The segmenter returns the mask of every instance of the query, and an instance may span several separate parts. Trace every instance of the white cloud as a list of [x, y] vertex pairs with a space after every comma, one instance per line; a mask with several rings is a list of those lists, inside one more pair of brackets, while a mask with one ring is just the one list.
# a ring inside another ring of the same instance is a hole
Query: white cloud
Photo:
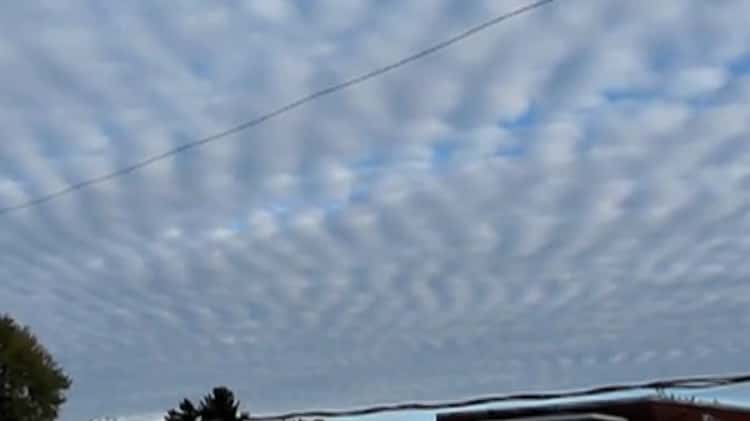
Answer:
[[694, 97], [702, 94], [706, 94], [716, 90], [722, 88], [728, 79], [727, 70], [722, 68], [702, 67], [686, 69], [679, 72], [677, 76], [673, 79], [671, 90], [673, 94], [684, 97]]
[[[748, 350], [743, 334], [750, 320], [739, 316], [748, 305], [748, 209], [750, 83], [734, 64], [750, 54], [745, 2], [600, 2], [593, 5], [569, 0], [507, 22], [460, 45], [378, 79], [322, 99], [255, 128], [187, 152], [121, 178], [0, 219], [0, 307], [32, 326], [76, 380], [63, 419], [79, 419], [104, 414], [156, 413], [221, 383], [233, 386], [252, 412], [348, 406], [384, 401], [446, 398], [532, 388], [555, 388], [664, 375], [740, 370]], [[300, 2], [252, 2], [224, 6], [190, 2], [167, 8], [147, 2], [114, 3], [90, 9], [48, 3], [13, 5], [0, 18], [9, 35], [0, 43], [0, 121], [6, 133], [0, 144], [0, 206], [9, 206], [237, 124], [308, 93], [396, 59], [523, 2], [478, 2], [459, 10], [451, 2], [417, 1], [395, 3], [330, 1], [312, 8]]]
[[258, 0], [252, 0], [244, 2], [244, 3], [251, 11], [259, 16], [274, 22], [283, 23], [287, 21], [292, 13], [294, 13], [294, 4], [284, 0], [271, 2], [267, 2]]

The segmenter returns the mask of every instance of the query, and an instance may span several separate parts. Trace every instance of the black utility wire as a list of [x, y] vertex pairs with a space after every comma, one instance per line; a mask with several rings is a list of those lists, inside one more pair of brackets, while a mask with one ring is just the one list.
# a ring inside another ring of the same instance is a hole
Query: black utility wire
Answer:
[[349, 410], [322, 410], [298, 412], [293, 412], [277, 415], [251, 417], [254, 421], [277, 421], [301, 418], [329, 418], [362, 416], [382, 413], [415, 410], [440, 410], [461, 408], [472, 406], [505, 402], [536, 401], [590, 397], [611, 393], [620, 392], [666, 389], [702, 389], [727, 386], [750, 382], [750, 374], [740, 374], [731, 376], [715, 376], [693, 377], [654, 380], [638, 383], [604, 385], [586, 389], [558, 392], [523, 393], [480, 397], [448, 402], [428, 403], [421, 402], [388, 404]]
[[106, 174], [73, 184], [54, 192], [35, 198], [19, 204], [0, 208], [0, 215], [14, 211], [33, 207], [93, 185], [102, 183], [125, 175], [177, 154], [218, 140], [253, 127], [319, 98], [362, 83], [368, 80], [389, 72], [437, 52], [510, 18], [534, 10], [555, 0], [541, 0], [495, 17], [485, 22], [470, 28], [461, 33], [450, 38], [395, 62], [308, 95], [267, 113], [226, 130], [204, 138], [189, 142], [162, 153], [149, 157], [130, 165]]

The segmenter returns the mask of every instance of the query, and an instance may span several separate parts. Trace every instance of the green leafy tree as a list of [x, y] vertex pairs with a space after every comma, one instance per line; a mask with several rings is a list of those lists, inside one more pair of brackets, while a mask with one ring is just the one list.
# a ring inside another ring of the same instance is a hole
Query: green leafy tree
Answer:
[[53, 359], [28, 328], [20, 325], [8, 315], [1, 315], [0, 320], [0, 419], [18, 421], [50, 421], [57, 418], [60, 406], [66, 401], [65, 393], [72, 383]]
[[239, 411], [240, 402], [235, 400], [234, 393], [229, 389], [223, 386], [214, 388], [212, 392], [204, 397], [197, 409], [191, 401], [187, 399], [183, 400], [178, 409], [169, 410], [165, 417], [165, 421], [249, 421], [250, 417], [248, 413]]

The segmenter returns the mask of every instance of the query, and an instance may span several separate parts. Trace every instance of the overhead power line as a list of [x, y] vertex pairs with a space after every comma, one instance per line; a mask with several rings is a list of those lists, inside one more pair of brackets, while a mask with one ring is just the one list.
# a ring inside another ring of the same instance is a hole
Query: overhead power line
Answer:
[[363, 416], [389, 412], [457, 409], [472, 406], [505, 402], [538, 401], [590, 397], [617, 392], [638, 391], [665, 389], [703, 389], [727, 386], [750, 382], [750, 374], [740, 374], [731, 376], [712, 376], [690, 377], [655, 380], [637, 383], [615, 384], [576, 390], [559, 392], [524, 393], [488, 396], [462, 400], [433, 403], [425, 403], [421, 402], [388, 404], [349, 410], [321, 410], [298, 412], [292, 412], [276, 415], [250, 417], [256, 421], [279, 421], [303, 418], [329, 418]]
[[100, 176], [76, 183], [48, 194], [18, 204], [0, 208], [0, 215], [42, 204], [84, 188], [123, 176], [172, 156], [246, 130], [317, 99], [359, 84], [435, 53], [515, 16], [532, 11], [555, 0], [540, 0], [509, 12], [495, 17], [485, 22], [470, 28], [461, 33], [439, 43], [394, 62], [361, 75], [315, 92], [301, 98], [267, 113], [223, 131], [207, 137], [183, 144], [165, 152], [151, 156], [130, 165]]

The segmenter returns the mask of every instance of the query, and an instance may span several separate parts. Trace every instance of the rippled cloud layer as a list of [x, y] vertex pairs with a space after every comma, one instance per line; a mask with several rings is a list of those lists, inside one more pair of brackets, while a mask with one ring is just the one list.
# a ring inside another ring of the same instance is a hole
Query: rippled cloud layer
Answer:
[[[76, 380], [64, 419], [158, 412], [219, 383], [231, 385], [252, 412], [349, 406], [388, 401], [452, 398], [522, 389], [545, 389], [664, 376], [736, 371], [747, 366], [750, 291], [750, 27], [750, 1], [601, 1], [565, 0], [508, 21], [449, 50], [352, 89], [328, 97], [242, 133], [168, 159], [118, 179], [0, 218], [0, 309], [31, 325]], [[524, 3], [520, 1], [444, 1], [356, 2], [322, 0], [315, 3], [283, 1], [203, 2], [15, 2], [0, 13], [0, 208], [17, 204], [230, 127], [314, 91], [395, 60]]]

